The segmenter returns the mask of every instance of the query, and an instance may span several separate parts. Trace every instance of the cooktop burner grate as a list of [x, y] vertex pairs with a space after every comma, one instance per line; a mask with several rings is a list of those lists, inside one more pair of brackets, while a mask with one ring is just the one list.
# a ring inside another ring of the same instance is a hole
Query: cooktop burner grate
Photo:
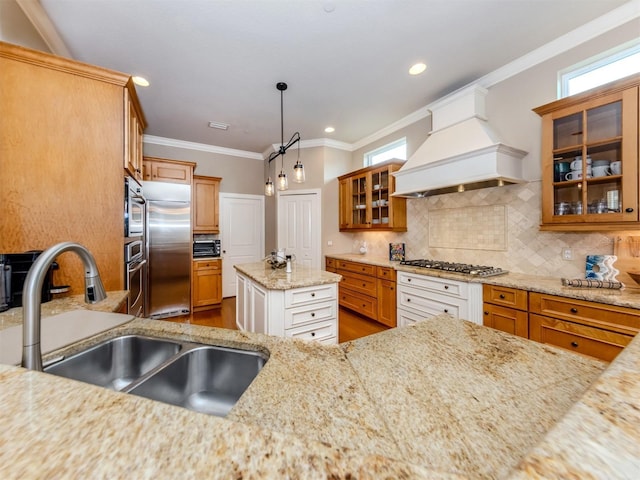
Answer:
[[430, 269], [446, 271], [479, 277], [485, 277], [499, 275], [508, 273], [507, 271], [497, 267], [459, 263], [449, 262], [427, 259], [417, 259], [415, 260], [404, 260], [399, 263], [402, 265]]

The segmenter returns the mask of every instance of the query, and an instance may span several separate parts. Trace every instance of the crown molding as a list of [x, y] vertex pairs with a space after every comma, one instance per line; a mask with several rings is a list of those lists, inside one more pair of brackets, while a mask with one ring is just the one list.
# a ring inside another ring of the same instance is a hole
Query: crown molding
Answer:
[[146, 143], [166, 146], [215, 153], [225, 155], [253, 159], [263, 161], [263, 154], [253, 152], [234, 149], [212, 145], [185, 141], [145, 134], [143, 137], [143, 142]]
[[630, 21], [640, 17], [640, 0], [632, 0], [617, 8], [573, 30], [505, 65], [443, 97], [417, 110], [403, 118], [354, 143], [352, 151], [361, 148], [417, 121], [428, 116], [433, 105], [468, 88], [473, 85], [477, 85], [488, 88], [556, 56], [578, 46]]
[[62, 57], [73, 58], [71, 54], [59, 33], [51, 21], [41, 4], [39, 0], [16, 0], [17, 3], [43, 40], [52, 53]]

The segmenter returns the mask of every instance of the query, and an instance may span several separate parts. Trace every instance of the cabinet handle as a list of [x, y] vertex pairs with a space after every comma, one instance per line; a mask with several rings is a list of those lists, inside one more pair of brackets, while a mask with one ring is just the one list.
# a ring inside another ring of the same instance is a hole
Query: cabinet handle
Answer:
[[501, 299], [505, 299], [505, 298], [504, 294], [500, 294], [499, 297]]
[[444, 313], [448, 313], [448, 309], [444, 309]]
[[633, 208], [629, 207], [625, 209], [625, 212], [627, 213], [631, 213], [635, 210]]
[[315, 317], [315, 313], [313, 311], [311, 314], [311, 317]]
[[573, 341], [571, 343], [572, 348], [573, 346], [574, 348], [579, 346], [577, 342]]
[[488, 311], [484, 311], [484, 315], [489, 315], [489, 312]]
[[410, 281], [413, 279], [409, 278], [407, 280], [408, 282], [412, 282]]
[[579, 313], [578, 312], [577, 308], [573, 307], [570, 310], [571, 313], [575, 314]]
[[311, 332], [311, 336], [314, 337], [315, 337], [315, 332]]
[[311, 297], [315, 297], [315, 293], [311, 293]]
[[394, 288], [392, 287], [390, 287], [390, 290], [394, 290]]
[[449, 286], [447, 285], [445, 285], [444, 288], [446, 290], [448, 290]]
[[410, 302], [412, 300], [409, 298], [407, 298], [407, 302]]
[[364, 287], [366, 287], [366, 284], [364, 283], [361, 285]]

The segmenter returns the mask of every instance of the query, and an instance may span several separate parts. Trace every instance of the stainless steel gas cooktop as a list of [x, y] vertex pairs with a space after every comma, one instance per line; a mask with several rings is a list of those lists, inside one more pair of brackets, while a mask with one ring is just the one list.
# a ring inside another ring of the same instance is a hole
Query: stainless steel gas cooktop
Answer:
[[419, 259], [415, 260], [405, 260], [400, 262], [399, 264], [414, 267], [446, 271], [477, 277], [485, 277], [499, 275], [508, 273], [509, 272], [498, 267], [449, 262], [427, 259]]

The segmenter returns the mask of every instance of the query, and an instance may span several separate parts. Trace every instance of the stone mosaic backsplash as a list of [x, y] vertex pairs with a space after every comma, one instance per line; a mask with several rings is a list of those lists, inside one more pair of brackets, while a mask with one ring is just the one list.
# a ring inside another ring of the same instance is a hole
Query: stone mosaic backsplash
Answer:
[[[369, 254], [379, 256], [388, 255], [389, 242], [405, 242], [406, 258], [435, 258], [440, 260], [497, 266], [514, 272], [572, 278], [585, 278], [586, 255], [613, 255], [615, 233], [585, 232], [572, 233], [540, 231], [541, 213], [541, 182], [527, 183], [407, 200], [408, 231], [404, 233], [388, 232], [370, 232], [353, 234], [353, 252], [366, 240]], [[569, 261], [562, 259], [561, 254], [565, 247], [571, 248], [573, 259]]]

